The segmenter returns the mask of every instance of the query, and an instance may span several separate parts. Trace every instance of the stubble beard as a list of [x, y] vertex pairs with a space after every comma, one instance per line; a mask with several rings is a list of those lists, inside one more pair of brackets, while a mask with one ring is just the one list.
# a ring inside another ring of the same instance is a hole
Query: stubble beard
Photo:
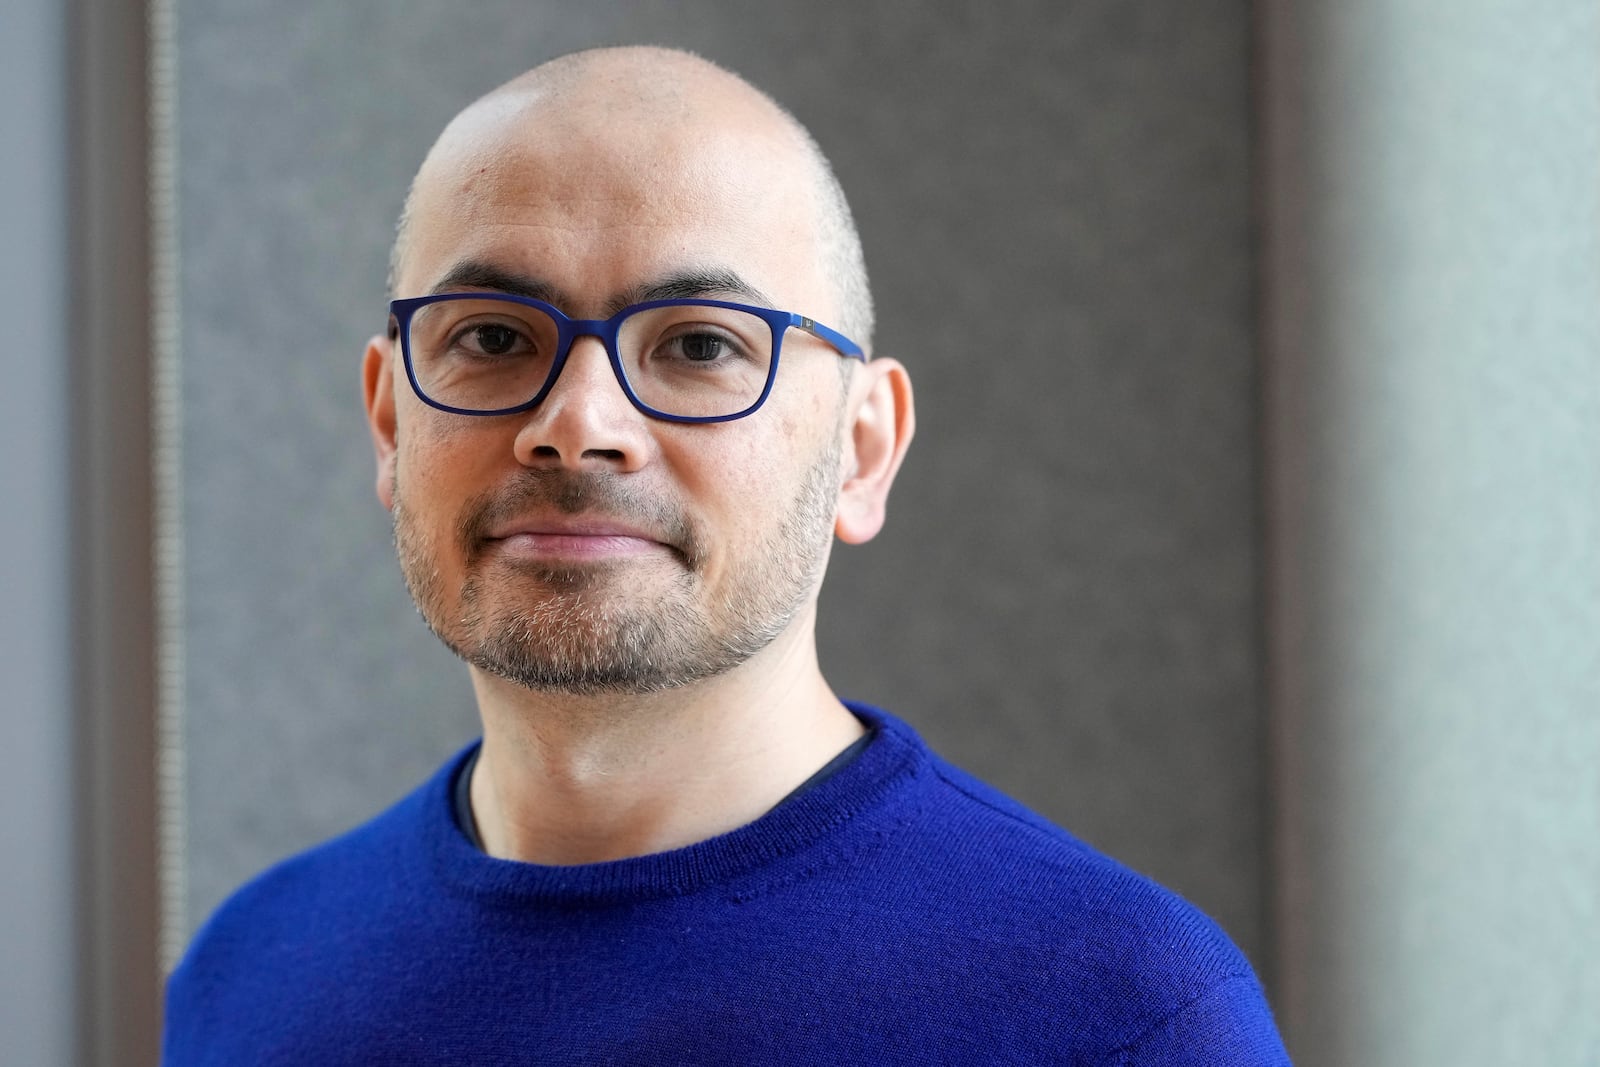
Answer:
[[[678, 508], [628, 489], [616, 475], [530, 469], [514, 487], [470, 501], [449, 550], [465, 554], [468, 568], [451, 613], [437, 564], [439, 549], [406, 510], [398, 481], [394, 488], [394, 541], [407, 586], [428, 628], [457, 655], [479, 669], [532, 690], [583, 696], [662, 692], [726, 673], [760, 652], [788, 628], [815, 588], [827, 558], [840, 479], [838, 434], [834, 434], [805, 477], [785, 517], [744, 559], [732, 562], [725, 585], [712, 596], [704, 591], [706, 547], [703, 535]], [[482, 533], [497, 520], [536, 507], [646, 521], [669, 537], [678, 571], [663, 582], [658, 571], [640, 586], [628, 563], [568, 567], [482, 559]]]

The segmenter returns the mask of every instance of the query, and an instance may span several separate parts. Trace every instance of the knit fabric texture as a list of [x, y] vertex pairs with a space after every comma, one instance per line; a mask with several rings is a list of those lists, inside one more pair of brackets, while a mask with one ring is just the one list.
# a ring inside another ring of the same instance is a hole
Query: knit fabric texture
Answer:
[[876, 738], [842, 770], [740, 829], [676, 851], [586, 866], [550, 867], [494, 859], [473, 848], [452, 815], [452, 786], [470, 748], [393, 808], [360, 828], [271, 869], [238, 891], [204, 926], [169, 982], [163, 1061], [169, 1067], [264, 1065], [1072, 1064], [1087, 1067], [1249, 1067], [1289, 1063], [1258, 983], [1244, 957], [1209, 919], [1181, 899], [1106, 857], [932, 754], [909, 727], [878, 709], [851, 704]]

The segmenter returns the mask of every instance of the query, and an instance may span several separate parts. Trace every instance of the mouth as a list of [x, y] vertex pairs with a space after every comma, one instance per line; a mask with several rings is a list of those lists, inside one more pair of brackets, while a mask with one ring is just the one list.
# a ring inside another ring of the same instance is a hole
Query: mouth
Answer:
[[624, 522], [595, 517], [573, 516], [548, 516], [515, 520], [497, 525], [485, 533], [481, 541], [485, 551], [510, 559], [534, 562], [602, 562], [678, 551], [674, 546], [649, 530]]
[[460, 542], [469, 560], [481, 557], [555, 568], [628, 562], [663, 555], [691, 571], [697, 570], [704, 554], [695, 524], [666, 497], [618, 477], [543, 469], [525, 471], [515, 483], [492, 490], [469, 503], [459, 529]]

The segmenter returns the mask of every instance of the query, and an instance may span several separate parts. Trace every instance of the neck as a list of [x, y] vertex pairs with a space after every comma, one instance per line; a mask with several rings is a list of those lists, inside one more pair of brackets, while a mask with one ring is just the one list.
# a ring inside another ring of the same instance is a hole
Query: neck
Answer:
[[809, 627], [795, 627], [804, 637], [783, 636], [748, 662], [718, 678], [658, 694], [577, 696], [534, 692], [475, 670], [473, 678], [484, 726], [483, 747], [470, 784], [472, 807], [486, 851], [495, 857], [552, 865], [587, 864], [665, 851], [705, 840], [756, 820], [863, 732], [861, 725], [833, 694], [820, 673]]

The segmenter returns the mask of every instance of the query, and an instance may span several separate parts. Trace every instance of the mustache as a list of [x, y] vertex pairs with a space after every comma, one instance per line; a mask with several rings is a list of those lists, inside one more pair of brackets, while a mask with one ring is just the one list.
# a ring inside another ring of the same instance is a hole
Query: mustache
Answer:
[[556, 469], [526, 469], [513, 482], [481, 494], [467, 502], [458, 529], [458, 537], [469, 558], [476, 558], [493, 528], [533, 512], [551, 510], [573, 516], [582, 515], [619, 520], [642, 526], [653, 536], [679, 553], [693, 570], [705, 557], [704, 542], [696, 525], [679, 506], [617, 474]]

